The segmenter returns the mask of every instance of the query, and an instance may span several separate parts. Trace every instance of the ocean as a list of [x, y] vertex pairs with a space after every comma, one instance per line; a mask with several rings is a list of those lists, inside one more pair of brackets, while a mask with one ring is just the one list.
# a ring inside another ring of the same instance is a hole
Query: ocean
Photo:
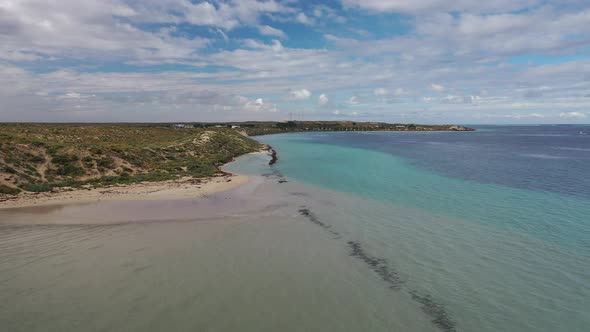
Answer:
[[[251, 175], [251, 183], [239, 189], [198, 200], [151, 202], [109, 202], [0, 212], [0, 327], [7, 331], [278, 331], [587, 331], [590, 321], [590, 135], [590, 126], [476, 126], [476, 132], [310, 132], [255, 137], [278, 150], [278, 163], [269, 167], [267, 155], [245, 155], [226, 167], [230, 171]], [[110, 211], [107, 218], [118, 218], [117, 224], [103, 225], [104, 211]], [[97, 218], [96, 225], [77, 224], [76, 220]]]

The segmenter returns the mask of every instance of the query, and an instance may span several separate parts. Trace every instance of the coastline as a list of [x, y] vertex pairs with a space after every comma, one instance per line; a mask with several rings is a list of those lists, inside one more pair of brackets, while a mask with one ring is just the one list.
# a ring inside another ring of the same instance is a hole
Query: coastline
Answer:
[[148, 182], [99, 188], [70, 190], [66, 189], [55, 192], [35, 193], [22, 193], [13, 197], [7, 197], [4, 201], [0, 201], [0, 209], [8, 209], [55, 205], [109, 201], [154, 200], [175, 200], [204, 197], [209, 195], [234, 189], [249, 182], [249, 177], [245, 175], [232, 174], [225, 172], [221, 175], [202, 179], [186, 178], [175, 180], [156, 182]]
[[[205, 178], [194, 178], [188, 177], [174, 180], [151, 182], [144, 182], [122, 185], [117, 185], [100, 188], [90, 188], [80, 189], [64, 188], [56, 191], [39, 193], [25, 192], [15, 196], [8, 196], [0, 197], [0, 210], [8, 209], [70, 204], [88, 203], [104, 201], [180, 200], [194, 198], [202, 198], [210, 195], [235, 189], [248, 183], [250, 178], [245, 175], [231, 173], [224, 170], [226, 165], [235, 161], [235, 157], [232, 161], [220, 167], [217, 175]], [[261, 150], [245, 154], [271, 154], [269, 147], [264, 146]]]

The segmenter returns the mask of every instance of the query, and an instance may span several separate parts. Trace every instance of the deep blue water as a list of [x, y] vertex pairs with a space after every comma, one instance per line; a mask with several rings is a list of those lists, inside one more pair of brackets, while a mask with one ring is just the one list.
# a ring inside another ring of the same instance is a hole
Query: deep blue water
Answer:
[[440, 173], [446, 176], [530, 190], [552, 192], [590, 199], [590, 126], [554, 125], [556, 126], [477, 126], [478, 130], [474, 132], [450, 133], [446, 132], [398, 133], [371, 132], [365, 133], [337, 133], [314, 136], [313, 142], [354, 147], [384, 152], [407, 159], [412, 165]]

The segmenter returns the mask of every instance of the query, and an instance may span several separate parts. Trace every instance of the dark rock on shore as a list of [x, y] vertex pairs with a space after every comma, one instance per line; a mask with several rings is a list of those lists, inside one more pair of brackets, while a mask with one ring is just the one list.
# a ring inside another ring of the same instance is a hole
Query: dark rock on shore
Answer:
[[271, 156], [271, 160], [269, 161], [269, 165], [271, 166], [275, 164], [278, 160], [277, 154], [276, 150], [271, 147], [270, 148]]

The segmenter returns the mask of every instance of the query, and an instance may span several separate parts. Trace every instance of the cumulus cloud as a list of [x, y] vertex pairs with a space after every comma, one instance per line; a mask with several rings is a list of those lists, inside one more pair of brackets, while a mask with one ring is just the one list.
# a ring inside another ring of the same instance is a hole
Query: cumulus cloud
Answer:
[[401, 88], [396, 88], [394, 91], [394, 95], [400, 97], [398, 96], [403, 96], [409, 94], [405, 89]]
[[254, 100], [249, 100], [248, 98], [240, 96], [239, 100], [243, 102], [243, 108], [248, 111], [260, 112], [262, 111], [277, 112], [278, 110], [277, 106], [275, 104], [271, 104], [265, 103], [263, 99], [261, 98], [257, 98]]
[[402, 88], [397, 88], [392, 91], [388, 89], [384, 88], [377, 88], [373, 90], [373, 94], [376, 96], [378, 101], [382, 103], [393, 104], [403, 102], [405, 98], [409, 93]]
[[573, 119], [579, 119], [586, 118], [587, 116], [585, 113], [581, 112], [562, 112], [559, 114], [560, 118]]
[[297, 101], [309, 100], [312, 95], [312, 94], [309, 90], [305, 89], [301, 89], [299, 90], [293, 90], [289, 91], [287, 98], [288, 100]]
[[272, 27], [267, 25], [263, 25], [258, 27], [259, 32], [263, 35], [270, 36], [275, 36], [281, 38], [287, 38], [286, 34], [281, 30]]
[[[198, 36], [178, 35], [177, 25], [183, 23], [213, 27], [227, 30], [246, 25], [257, 26], [261, 16], [268, 14], [290, 13], [294, 10], [274, 0], [259, 1], [255, 0], [194, 2], [185, 0], [137, 1], [115, 0], [62, 0], [49, 3], [42, 0], [24, 0], [0, 4], [0, 42], [3, 46], [0, 50], [0, 59], [27, 61], [40, 59], [41, 55], [69, 57], [91, 56], [99, 52], [101, 59], [123, 57], [164, 61], [168, 59], [196, 59], [195, 52], [209, 44], [211, 39]], [[285, 38], [285, 34], [281, 30], [265, 25], [259, 25], [260, 34]], [[165, 25], [161, 30], [143, 29], [144, 24]], [[222, 33], [223, 39], [228, 36], [220, 30], [215, 30]]]
[[313, 19], [307, 16], [305, 13], [301, 12], [295, 17], [295, 19], [296, 21], [302, 24], [307, 25], [313, 25], [314, 23]]
[[524, 114], [516, 113], [518, 114], [513, 114], [505, 115], [506, 118], [517, 119], [540, 119], [545, 118], [545, 115], [538, 113], [532, 113]]
[[342, 0], [343, 5], [350, 7], [354, 7], [376, 11], [383, 12], [416, 13], [421, 13], [429, 11], [442, 12], [463, 11], [481, 13], [506, 12], [525, 8], [540, 3], [538, 0], [503, 0], [487, 1], [461, 0], [450, 1], [444, 0], [415, 0], [411, 1], [403, 0]]
[[376, 88], [373, 92], [375, 96], [382, 97], [389, 95], [389, 90], [385, 88]]
[[[343, 0], [346, 10], [332, 4], [304, 5], [294, 1], [264, 0], [189, 1], [185, 0], [63, 0], [59, 1], [22, 0], [0, 2], [0, 118], [6, 121], [21, 119], [27, 114], [32, 119], [41, 121], [65, 119], [67, 113], [78, 119], [117, 119], [126, 111], [146, 119], [167, 120], [195, 117], [216, 118], [257, 112], [256, 116], [278, 116], [281, 103], [314, 99], [312, 103], [292, 103], [291, 108], [306, 106], [332, 110], [338, 104], [347, 117], [346, 108], [362, 109], [360, 117], [386, 120], [420, 116], [433, 122], [460, 119], [467, 121], [476, 114], [487, 114], [498, 119], [517, 119], [536, 121], [576, 121], [589, 115], [590, 60], [578, 57], [590, 46], [590, 5], [580, 0], [573, 6], [536, 5], [537, 0], [457, 1], [427, 0], [405, 1]], [[368, 17], [403, 12], [410, 30], [390, 37], [352, 19], [358, 10]], [[293, 40], [288, 40], [285, 32], [296, 28], [315, 35], [302, 48]], [[334, 22], [350, 24], [336, 29], [323, 29]], [[324, 93], [315, 98], [311, 91], [329, 91], [330, 98]], [[333, 35], [321, 35], [321, 31], [330, 31]]]
[[209, 40], [200, 37], [186, 38], [173, 36], [175, 29], [166, 28], [155, 32], [142, 30], [131, 23], [138, 17], [138, 10], [119, 0], [100, 1], [96, 0], [81, 1], [65, 0], [50, 3], [40, 0], [25, 0], [10, 3], [0, 4], [0, 29], [9, 29], [10, 33], [0, 33], [0, 43], [2, 47], [0, 57], [15, 60], [35, 60], [31, 57], [39, 58], [43, 55], [50, 57], [70, 57], [93, 56], [97, 51], [103, 59], [113, 59], [119, 56], [134, 58], [168, 59], [191, 58], [193, 53], [207, 44]]
[[347, 100], [347, 104], [352, 105], [357, 105], [361, 103], [361, 98], [357, 95], [353, 95]]
[[215, 0], [200, 2], [195, 2], [183, 0], [163, 0], [159, 1], [149, 0], [136, 3], [134, 8], [140, 13], [142, 18], [146, 20], [163, 23], [170, 23], [185, 22], [196, 25], [216, 26], [225, 29], [232, 29], [241, 25], [255, 25], [263, 14], [284, 13], [289, 13], [293, 10], [274, 0], [263, 1], [255, 0], [239, 0], [219, 1]]
[[465, 104], [476, 103], [481, 100], [481, 97], [477, 96], [462, 96], [452, 95], [448, 95], [440, 99], [441, 104], [442, 103], [455, 104]]
[[443, 92], [445, 91], [445, 87], [441, 85], [433, 83], [430, 84], [430, 89], [435, 92]]

